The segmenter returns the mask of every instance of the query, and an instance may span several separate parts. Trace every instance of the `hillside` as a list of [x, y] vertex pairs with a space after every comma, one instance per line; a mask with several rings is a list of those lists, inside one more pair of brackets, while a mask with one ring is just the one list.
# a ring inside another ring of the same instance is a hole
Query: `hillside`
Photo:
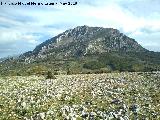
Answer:
[[128, 37], [116, 29], [110, 28], [95, 27], [91, 27], [84, 25], [86, 26], [79, 26], [73, 29], [68, 30], [44, 42], [39, 45], [32, 51], [27, 52], [21, 55], [17, 58], [11, 58], [4, 61], [0, 63], [0, 70], [2, 75], [11, 74], [29, 75], [32, 74], [44, 74], [48, 71], [52, 71], [56, 74], [63, 73], [69, 74], [86, 73], [97, 73], [117, 71], [156, 71], [160, 70], [160, 53], [154, 52], [149, 51], [144, 48], [133, 39]]

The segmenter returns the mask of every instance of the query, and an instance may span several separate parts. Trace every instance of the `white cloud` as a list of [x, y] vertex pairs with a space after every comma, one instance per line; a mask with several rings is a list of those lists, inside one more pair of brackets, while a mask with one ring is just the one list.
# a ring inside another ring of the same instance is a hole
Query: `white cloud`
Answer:
[[1, 36], [0, 40], [0, 44], [3, 44], [15, 42], [19, 39], [17, 39], [19, 35], [19, 33], [18, 32], [14, 32], [5, 30], [6, 31], [0, 31], [0, 36]]
[[107, 4], [106, 6], [100, 7], [92, 7], [86, 12], [86, 16], [91, 16], [93, 18], [93, 22], [95, 20], [96, 25], [102, 23], [104, 27], [114, 27], [120, 29], [122, 29], [124, 33], [134, 32], [143, 28], [147, 28], [153, 30], [160, 30], [160, 19], [148, 19], [144, 17], [139, 17], [135, 15], [131, 12], [115, 3], [110, 3], [112, 4]]
[[13, 43], [20, 41], [23, 41], [34, 44], [37, 43], [37, 42], [39, 38], [39, 36], [33, 36], [31, 33], [30, 35], [17, 30], [7, 29], [6, 30], [4, 29], [2, 30], [0, 30], [0, 36], [1, 36], [0, 40], [0, 44], [4, 44]]
[[129, 36], [136, 39], [141, 45], [147, 49], [154, 51], [160, 51], [159, 49], [160, 47], [160, 32], [155, 32], [149, 33], [151, 32], [147, 33], [146, 33], [142, 31], [136, 31], [136, 32], [129, 34]]

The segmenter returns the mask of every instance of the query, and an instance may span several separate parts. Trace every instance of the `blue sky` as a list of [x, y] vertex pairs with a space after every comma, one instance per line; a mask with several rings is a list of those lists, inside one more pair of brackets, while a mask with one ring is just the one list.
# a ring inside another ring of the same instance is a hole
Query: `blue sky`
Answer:
[[[94, 26], [98, 26], [108, 28], [114, 28], [118, 29], [130, 37], [134, 38], [141, 45], [146, 48], [153, 51], [160, 51], [160, 1], [158, 0], [91, 0], [68, 0], [70, 2], [74, 2], [76, 1], [79, 3], [75, 6], [64, 6], [60, 5], [50, 6], [12, 6], [4, 5], [0, 6], [0, 57], [5, 57], [9, 55], [13, 55], [20, 54], [27, 51], [32, 50], [36, 47], [35, 46], [48, 39], [68, 29], [83, 25]], [[49, 2], [63, 2], [68, 1], [66, 0], [33, 0], [36, 2], [44, 1]], [[20, 1], [23, 2], [27, 2], [30, 0], [14, 0], [14, 2]], [[9, 0], [0, 0], [4, 2], [9, 2]]]

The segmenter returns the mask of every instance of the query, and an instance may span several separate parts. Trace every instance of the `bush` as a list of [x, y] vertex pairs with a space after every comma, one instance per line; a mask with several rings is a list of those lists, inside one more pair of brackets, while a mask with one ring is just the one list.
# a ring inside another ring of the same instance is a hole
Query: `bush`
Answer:
[[46, 80], [47, 79], [55, 79], [55, 76], [51, 73], [53, 72], [48, 71], [47, 74]]

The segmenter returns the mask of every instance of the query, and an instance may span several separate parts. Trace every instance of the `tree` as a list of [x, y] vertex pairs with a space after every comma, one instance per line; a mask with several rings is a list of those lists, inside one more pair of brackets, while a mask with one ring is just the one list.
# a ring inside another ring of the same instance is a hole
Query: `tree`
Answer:
[[104, 63], [96, 61], [90, 61], [86, 63], [83, 65], [83, 68], [89, 69], [93, 70], [103, 68], [106, 66]]

